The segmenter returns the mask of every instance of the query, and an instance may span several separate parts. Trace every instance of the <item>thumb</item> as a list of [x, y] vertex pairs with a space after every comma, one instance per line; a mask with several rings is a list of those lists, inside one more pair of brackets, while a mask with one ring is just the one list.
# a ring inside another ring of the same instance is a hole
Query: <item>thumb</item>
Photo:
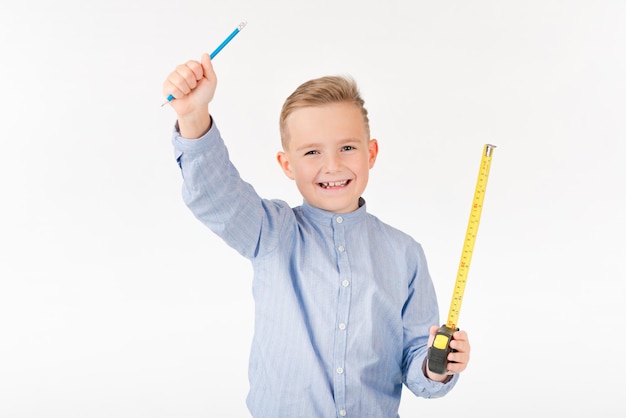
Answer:
[[201, 64], [203, 69], [204, 75], [205, 78], [209, 80], [212, 84], [215, 84], [217, 80], [216, 74], [215, 74], [209, 54], [205, 53], [204, 53], [201, 58]]
[[429, 336], [427, 346], [430, 347], [431, 347], [434, 340], [436, 334], [439, 329], [439, 327], [435, 325], [429, 327]]

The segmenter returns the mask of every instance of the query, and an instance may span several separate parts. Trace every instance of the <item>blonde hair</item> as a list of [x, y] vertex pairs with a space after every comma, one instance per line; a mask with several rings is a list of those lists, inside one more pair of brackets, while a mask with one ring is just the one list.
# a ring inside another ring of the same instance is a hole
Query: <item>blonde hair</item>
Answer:
[[363, 117], [367, 135], [370, 135], [368, 114], [356, 83], [351, 77], [345, 76], [325, 76], [304, 82], [286, 99], [283, 105], [280, 116], [280, 132], [283, 149], [286, 150], [289, 142], [287, 132], [286, 121], [289, 115], [296, 110], [301, 108], [319, 106], [336, 103], [351, 103], [357, 106], [361, 110]]

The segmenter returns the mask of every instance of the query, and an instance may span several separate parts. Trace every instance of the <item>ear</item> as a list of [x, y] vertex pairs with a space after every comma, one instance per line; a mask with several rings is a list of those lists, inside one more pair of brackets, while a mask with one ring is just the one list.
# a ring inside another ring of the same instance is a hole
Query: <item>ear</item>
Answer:
[[277, 160], [282, 169], [286, 176], [292, 180], [296, 179], [295, 178], [293, 173], [290, 167], [290, 165], [288, 157], [286, 153], [282, 151], [281, 151], [277, 153]]
[[369, 169], [373, 168], [376, 158], [378, 154], [378, 143], [376, 139], [370, 139], [369, 144], [368, 142], [369, 162]]

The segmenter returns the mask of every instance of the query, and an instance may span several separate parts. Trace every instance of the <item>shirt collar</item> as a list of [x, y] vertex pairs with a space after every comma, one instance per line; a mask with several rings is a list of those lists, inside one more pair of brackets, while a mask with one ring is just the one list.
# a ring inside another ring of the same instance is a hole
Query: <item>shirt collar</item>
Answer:
[[317, 222], [328, 223], [340, 217], [344, 220], [350, 222], [357, 222], [365, 219], [367, 213], [366, 202], [361, 196], [359, 199], [359, 206], [355, 211], [347, 213], [342, 213], [340, 214], [324, 210], [313, 206], [304, 201], [302, 205], [302, 209], [305, 216]]

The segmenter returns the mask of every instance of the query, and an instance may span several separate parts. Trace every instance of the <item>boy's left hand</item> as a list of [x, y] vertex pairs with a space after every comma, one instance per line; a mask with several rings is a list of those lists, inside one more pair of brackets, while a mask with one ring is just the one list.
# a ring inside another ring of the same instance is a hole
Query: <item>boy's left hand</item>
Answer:
[[[432, 380], [439, 381], [446, 380], [447, 376], [462, 372], [466, 369], [470, 356], [470, 345], [467, 333], [461, 330], [454, 332], [452, 340], [450, 342], [450, 347], [454, 350], [449, 353], [447, 357], [448, 362], [446, 367], [449, 372], [445, 375], [441, 375], [433, 373], [426, 366], [427, 377]], [[431, 347], [439, 327], [437, 326], [431, 326], [428, 344], [428, 347]]]

